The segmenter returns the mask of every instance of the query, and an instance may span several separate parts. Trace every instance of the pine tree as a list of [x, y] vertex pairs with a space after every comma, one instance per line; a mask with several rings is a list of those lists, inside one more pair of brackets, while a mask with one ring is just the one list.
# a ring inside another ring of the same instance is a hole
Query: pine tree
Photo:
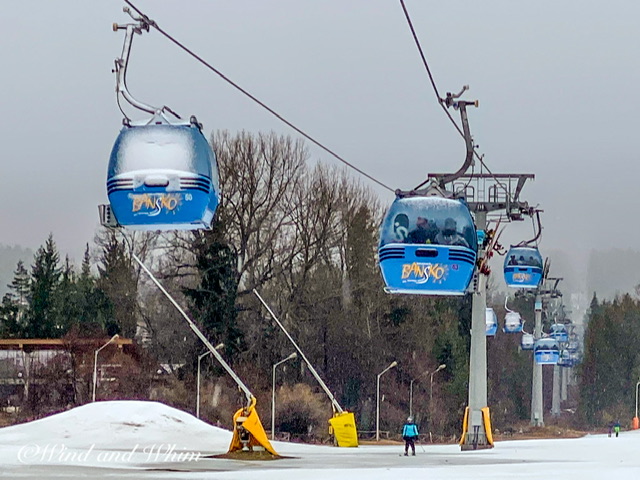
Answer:
[[76, 300], [78, 307], [78, 315], [75, 323], [83, 329], [90, 327], [88, 331], [97, 331], [105, 328], [109, 318], [113, 318], [113, 306], [106, 294], [101, 289], [97, 288], [96, 279], [91, 272], [91, 259], [89, 250], [89, 246], [87, 243], [79, 275], [76, 281]]
[[0, 337], [5, 338], [20, 338], [24, 336], [23, 334], [24, 328], [20, 321], [18, 305], [13, 300], [10, 293], [4, 294], [4, 296], [0, 305]]
[[36, 253], [32, 267], [29, 297], [29, 306], [25, 331], [25, 337], [30, 338], [59, 338], [64, 333], [63, 326], [58, 323], [59, 318], [56, 313], [55, 296], [60, 283], [61, 269], [59, 263], [59, 254], [51, 233], [44, 245], [40, 247]]
[[29, 304], [28, 300], [30, 291], [30, 276], [22, 260], [18, 261], [12, 282], [8, 285], [9, 291], [3, 298], [0, 307], [0, 334], [4, 337], [18, 338], [24, 336], [25, 322], [25, 316]]
[[55, 294], [55, 312], [57, 316], [56, 324], [62, 329], [64, 335], [72, 325], [77, 322], [80, 312], [81, 307], [78, 303], [78, 297], [76, 289], [76, 275], [70, 260], [66, 255], [64, 266], [62, 270], [58, 287]]
[[12, 282], [8, 285], [11, 300], [17, 305], [24, 308], [28, 305], [28, 300], [30, 289], [30, 279], [29, 274], [22, 260], [18, 261]]
[[136, 335], [138, 313], [137, 296], [137, 282], [131, 260], [126, 251], [124, 241], [119, 241], [113, 233], [104, 246], [98, 267], [99, 277], [97, 281], [98, 295], [102, 295], [108, 300], [108, 304], [103, 303], [101, 312], [109, 316], [105, 322], [105, 327], [109, 336], [118, 333], [131, 339]]
[[196, 232], [193, 246], [196, 256], [196, 266], [200, 275], [199, 285], [195, 288], [188, 288], [184, 290], [185, 295], [190, 299], [192, 306], [191, 310], [196, 320], [203, 328], [206, 336], [216, 342], [223, 342], [228, 353], [236, 352], [243, 349], [243, 335], [237, 324], [237, 313], [235, 305], [238, 285], [237, 259], [233, 251], [222, 239], [223, 227], [218, 222], [210, 232]]

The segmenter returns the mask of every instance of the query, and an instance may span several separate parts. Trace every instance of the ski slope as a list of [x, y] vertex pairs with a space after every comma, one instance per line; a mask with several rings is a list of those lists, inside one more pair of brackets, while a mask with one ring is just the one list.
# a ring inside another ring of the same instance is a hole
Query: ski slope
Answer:
[[186, 479], [262, 480], [335, 479], [363, 480], [419, 478], [438, 479], [560, 479], [565, 480], [640, 479], [640, 431], [622, 432], [619, 438], [596, 435], [575, 439], [532, 440], [498, 442], [493, 450], [462, 452], [457, 445], [418, 445], [416, 457], [401, 457], [402, 446], [363, 446], [353, 449], [275, 442], [276, 451], [287, 458], [275, 461], [239, 461], [210, 457], [227, 452], [232, 433], [207, 424], [186, 413], [156, 402], [113, 401], [88, 404], [60, 414], [25, 424], [0, 429], [0, 477], [16, 479], [77, 478]]

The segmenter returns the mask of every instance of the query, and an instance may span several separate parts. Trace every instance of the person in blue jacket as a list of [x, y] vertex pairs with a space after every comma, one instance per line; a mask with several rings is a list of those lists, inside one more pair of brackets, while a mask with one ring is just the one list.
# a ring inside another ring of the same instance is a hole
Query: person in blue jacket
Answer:
[[404, 456], [408, 456], [409, 447], [411, 447], [412, 455], [415, 456], [415, 442], [418, 438], [418, 431], [417, 427], [413, 421], [413, 417], [408, 417], [407, 421], [403, 427], [402, 437], [405, 442]]

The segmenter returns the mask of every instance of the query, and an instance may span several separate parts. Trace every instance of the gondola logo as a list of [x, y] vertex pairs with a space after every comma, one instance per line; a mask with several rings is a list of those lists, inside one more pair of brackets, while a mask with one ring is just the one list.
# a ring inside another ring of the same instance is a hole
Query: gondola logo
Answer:
[[430, 280], [440, 283], [446, 275], [447, 271], [446, 265], [439, 264], [414, 262], [410, 264], [402, 264], [402, 274], [401, 279], [405, 282], [420, 284], [426, 283]]
[[172, 212], [176, 211], [182, 202], [182, 194], [154, 193], [145, 193], [143, 194], [130, 194], [129, 196], [132, 201], [132, 212], [136, 215], [156, 216], [164, 211], [168, 212]]
[[513, 277], [514, 282], [527, 282], [531, 280], [532, 275], [528, 273], [515, 273], [514, 272]]

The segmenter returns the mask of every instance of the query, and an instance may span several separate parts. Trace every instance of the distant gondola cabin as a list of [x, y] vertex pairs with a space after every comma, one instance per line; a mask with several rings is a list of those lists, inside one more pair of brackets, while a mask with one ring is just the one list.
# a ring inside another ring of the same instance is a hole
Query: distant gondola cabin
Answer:
[[497, 332], [498, 325], [497, 316], [493, 308], [487, 307], [485, 313], [485, 318], [486, 328], [485, 332], [487, 336], [494, 336]]
[[543, 260], [537, 248], [529, 247], [512, 247], [508, 252], [504, 262], [504, 278], [507, 286], [515, 288], [530, 289], [534, 289], [538, 287], [542, 278], [543, 268]]
[[559, 342], [568, 342], [569, 336], [567, 328], [565, 324], [557, 323], [559, 324], [552, 324], [549, 332], [550, 336]]
[[534, 339], [534, 335], [529, 333], [523, 333], [522, 337], [521, 338], [520, 346], [522, 350], [533, 350], [534, 348], [535, 341]]
[[518, 333], [522, 332], [523, 326], [523, 321], [520, 314], [514, 311], [508, 311], [505, 316], [505, 322], [503, 330], [506, 333]]
[[534, 354], [535, 362], [542, 365], [549, 364], [555, 365], [558, 362], [560, 353], [558, 344], [556, 340], [552, 338], [541, 338], [536, 341], [534, 345]]

